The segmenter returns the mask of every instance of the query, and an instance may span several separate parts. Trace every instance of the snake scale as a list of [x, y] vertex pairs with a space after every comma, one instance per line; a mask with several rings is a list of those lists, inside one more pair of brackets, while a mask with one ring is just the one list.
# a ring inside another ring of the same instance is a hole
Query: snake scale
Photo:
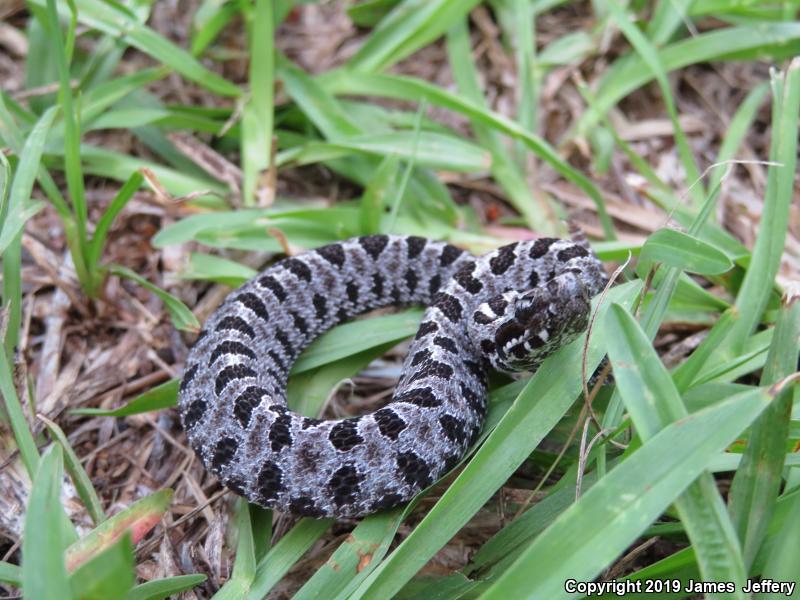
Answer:
[[[600, 291], [608, 278], [583, 237], [570, 241], [547, 238], [511, 244], [477, 258], [452, 245], [414, 236], [374, 235], [334, 243], [277, 262], [233, 292], [208, 320], [188, 356], [179, 394], [179, 411], [189, 442], [206, 467], [226, 486], [255, 504], [310, 517], [358, 517], [405, 502], [438, 479], [457, 463], [480, 433], [487, 407], [487, 371], [534, 371], [545, 357], [575, 338], [587, 325], [591, 297]], [[302, 350], [321, 333], [340, 322], [381, 306], [427, 305], [390, 404], [370, 414], [341, 420], [321, 420], [298, 415], [286, 407], [286, 383], [291, 366]]]

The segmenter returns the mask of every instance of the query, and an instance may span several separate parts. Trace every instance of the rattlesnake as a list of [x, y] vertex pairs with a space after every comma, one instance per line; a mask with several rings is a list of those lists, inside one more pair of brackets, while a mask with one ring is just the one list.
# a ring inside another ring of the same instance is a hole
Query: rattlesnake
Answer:
[[[335, 243], [279, 261], [233, 292], [209, 319], [190, 352], [180, 386], [179, 409], [188, 440], [205, 465], [228, 488], [259, 505], [311, 517], [357, 517], [407, 501], [453, 467], [479, 435], [487, 407], [487, 369], [506, 371], [535, 370], [545, 357], [574, 338], [586, 327], [591, 297], [608, 281], [601, 264], [582, 237], [573, 242], [548, 238], [508, 245], [477, 258], [450, 244], [413, 236], [373, 235]], [[386, 305], [428, 305], [408, 354], [391, 403], [371, 414], [340, 420], [321, 420], [298, 415], [286, 407], [286, 385], [290, 367], [303, 349], [323, 331], [360, 313]]]

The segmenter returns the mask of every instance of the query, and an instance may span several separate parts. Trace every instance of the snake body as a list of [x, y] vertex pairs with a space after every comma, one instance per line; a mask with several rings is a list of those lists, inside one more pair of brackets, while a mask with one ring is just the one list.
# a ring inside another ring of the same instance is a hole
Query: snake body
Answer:
[[[453, 468], [479, 435], [487, 406], [487, 373], [490, 368], [502, 371], [534, 370], [547, 355], [575, 338], [586, 327], [591, 299], [607, 281], [602, 266], [583, 239], [574, 242], [549, 238], [511, 244], [477, 258], [452, 245], [413, 236], [372, 235], [335, 243], [277, 262], [231, 294], [209, 319], [188, 356], [179, 394], [179, 411], [189, 442], [207, 468], [229, 489], [259, 505], [310, 517], [356, 517], [404, 503]], [[286, 383], [291, 366], [302, 350], [322, 332], [351, 317], [382, 306], [413, 304], [428, 306], [404, 364], [402, 374], [390, 404], [368, 415], [340, 420], [321, 420], [298, 415], [286, 407]]]

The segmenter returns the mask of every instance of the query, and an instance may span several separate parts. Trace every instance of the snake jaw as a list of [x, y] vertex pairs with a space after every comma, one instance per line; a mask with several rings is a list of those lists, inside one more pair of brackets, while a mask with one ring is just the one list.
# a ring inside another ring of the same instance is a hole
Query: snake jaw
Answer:
[[[554, 277], [544, 285], [525, 292], [510, 291], [502, 295], [502, 301], [495, 299], [481, 305], [475, 313], [479, 318], [477, 338], [494, 332], [492, 346], [484, 343], [482, 347], [485, 353], [492, 347], [494, 351], [487, 354], [494, 369], [509, 373], [524, 371], [535, 371], [544, 359], [561, 347], [575, 339], [587, 326], [590, 307], [588, 291], [578, 275], [569, 270]], [[505, 311], [498, 311], [497, 306], [505, 306]]]

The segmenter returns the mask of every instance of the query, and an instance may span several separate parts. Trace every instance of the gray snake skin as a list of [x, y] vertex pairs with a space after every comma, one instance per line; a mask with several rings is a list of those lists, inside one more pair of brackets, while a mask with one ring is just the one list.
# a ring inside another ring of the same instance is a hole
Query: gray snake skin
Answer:
[[[608, 281], [601, 264], [582, 237], [573, 242], [548, 238], [512, 244], [477, 258], [452, 245], [412, 236], [374, 235], [331, 244], [275, 263], [229, 296], [211, 316], [189, 354], [180, 387], [179, 411], [189, 442], [207, 468], [228, 488], [261, 506], [313, 517], [358, 517], [405, 502], [452, 469], [479, 435], [487, 408], [487, 375], [490, 368], [506, 372], [535, 370], [546, 356], [570, 341], [586, 328], [591, 299]], [[306, 346], [322, 332], [351, 317], [378, 307], [411, 304], [428, 306], [404, 364], [401, 377], [390, 404], [368, 415], [340, 420], [321, 420], [298, 415], [287, 408], [285, 388], [291, 365]]]

